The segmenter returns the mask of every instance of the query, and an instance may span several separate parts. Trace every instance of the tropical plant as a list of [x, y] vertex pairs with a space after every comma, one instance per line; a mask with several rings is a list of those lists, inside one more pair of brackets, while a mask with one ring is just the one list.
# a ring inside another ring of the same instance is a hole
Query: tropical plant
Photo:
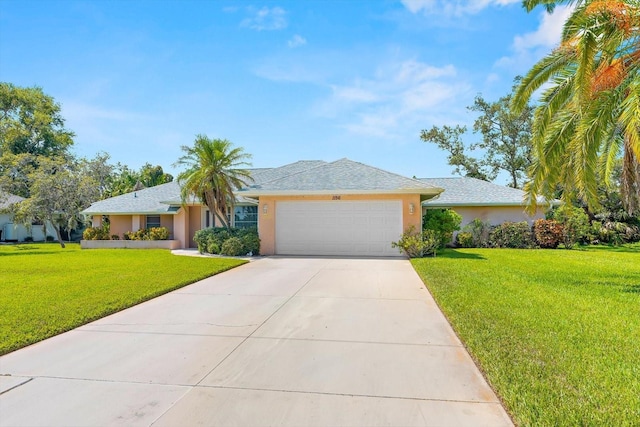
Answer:
[[252, 157], [240, 147], [234, 147], [230, 141], [221, 139], [211, 139], [204, 135], [197, 135], [195, 142], [192, 147], [182, 145], [181, 149], [185, 154], [173, 165], [180, 166], [186, 166], [187, 170], [178, 175], [178, 180], [181, 186], [181, 195], [183, 203], [187, 203], [194, 196], [206, 205], [224, 227], [230, 228], [227, 212], [232, 211], [235, 199], [233, 194], [234, 190], [244, 187], [252, 179], [249, 171], [242, 168], [251, 164], [246, 161]]
[[533, 228], [534, 238], [536, 242], [541, 248], [548, 249], [556, 249], [563, 239], [563, 228], [560, 223], [554, 220], [539, 219], [534, 222]]
[[459, 230], [462, 217], [454, 211], [450, 209], [428, 209], [423, 217], [423, 231], [431, 230], [438, 239], [439, 245], [440, 248], [444, 248], [447, 244], [452, 242], [453, 232]]
[[491, 230], [491, 224], [478, 218], [476, 218], [463, 227], [463, 232], [470, 233], [472, 242], [470, 247], [475, 247], [480, 248], [489, 246], [489, 237]]
[[436, 255], [436, 252], [440, 244], [440, 237], [434, 230], [424, 230], [421, 232], [417, 231], [414, 226], [410, 226], [402, 235], [398, 242], [392, 242], [392, 248], [398, 248], [401, 253], [405, 253], [410, 258], [417, 258], [424, 257], [428, 255]]
[[489, 239], [491, 246], [498, 248], [510, 248], [525, 249], [533, 246], [533, 237], [531, 228], [527, 222], [523, 221], [524, 222], [505, 222], [493, 228], [490, 234]]
[[637, 1], [569, 0], [525, 0], [524, 5], [529, 11], [540, 4], [550, 10], [558, 4], [572, 4], [576, 7], [565, 24], [560, 46], [536, 64], [523, 79], [516, 92], [512, 105], [516, 112], [523, 110], [534, 91], [546, 85], [534, 115], [533, 132], [533, 163], [530, 171], [531, 179], [526, 188], [530, 210], [534, 210], [538, 194], [550, 199], [558, 186], [562, 186], [564, 200], [579, 198], [585, 200], [592, 211], [599, 206], [598, 189], [599, 177], [603, 177], [605, 182], [610, 182], [616, 161], [622, 152], [623, 162], [621, 193], [625, 208], [632, 214], [640, 210], [640, 81], [640, 7]]

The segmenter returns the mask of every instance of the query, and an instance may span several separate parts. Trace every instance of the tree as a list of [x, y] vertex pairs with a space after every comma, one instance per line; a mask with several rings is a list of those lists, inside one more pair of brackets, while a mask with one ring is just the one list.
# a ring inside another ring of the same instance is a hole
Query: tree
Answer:
[[158, 165], [154, 166], [149, 163], [145, 163], [141, 168], [139, 172], [139, 180], [146, 188], [155, 186], [173, 181], [173, 176], [170, 174], [164, 172], [162, 167]]
[[[533, 108], [527, 105], [520, 113], [516, 114], [510, 110], [511, 94], [501, 97], [497, 102], [488, 102], [480, 95], [476, 96], [474, 104], [467, 109], [481, 114], [474, 122], [473, 132], [482, 134], [482, 141], [471, 144], [467, 147], [461, 138], [467, 131], [467, 127], [457, 125], [453, 127], [444, 125], [441, 129], [435, 126], [428, 130], [423, 130], [420, 137], [423, 141], [435, 143], [441, 149], [449, 152], [448, 159], [449, 164], [455, 167], [455, 173], [490, 181], [494, 181], [501, 171], [507, 172], [510, 178], [509, 186], [516, 188], [521, 188], [527, 176], [527, 170], [530, 164], [530, 150], [531, 124]], [[482, 150], [483, 154], [479, 159], [465, 153], [466, 151]]]
[[193, 147], [182, 146], [181, 150], [185, 153], [174, 165], [186, 166], [187, 170], [178, 175], [183, 203], [185, 203], [194, 196], [201, 200], [218, 219], [220, 223], [229, 228], [230, 224], [227, 218], [227, 212], [233, 207], [235, 199], [232, 191], [244, 187], [251, 178], [250, 171], [242, 168], [251, 164], [246, 161], [252, 157], [240, 147], [234, 148], [230, 141], [219, 139], [211, 139], [204, 135], [197, 135]]
[[14, 205], [14, 220], [21, 222], [28, 226], [36, 222], [41, 222], [46, 228], [50, 223], [55, 231], [61, 246], [65, 247], [61, 234], [61, 227], [64, 226], [70, 229], [76, 228], [81, 219], [80, 212], [89, 206], [98, 196], [98, 184], [78, 162], [59, 157], [53, 158], [38, 156], [38, 167], [29, 173], [30, 189], [30, 197]]
[[557, 187], [561, 186], [565, 200], [580, 199], [585, 200], [591, 210], [597, 210], [599, 203], [598, 185], [601, 179], [610, 185], [617, 160], [622, 154], [621, 197], [629, 214], [640, 211], [640, 82], [638, 74], [640, 67], [640, 8], [637, 1], [568, 0], [562, 1], [528, 0], [523, 3], [530, 10], [540, 4], [550, 9], [561, 3], [575, 4], [575, 9], [565, 24], [560, 46], [536, 64], [524, 78], [517, 89], [513, 102], [514, 109], [522, 110], [535, 90], [547, 84], [534, 115], [533, 134], [533, 159], [530, 182], [526, 188], [530, 208], [533, 210], [538, 194], [550, 198]]
[[0, 156], [9, 153], [16, 155], [21, 154], [29, 154], [39, 156], [53, 156], [66, 154], [68, 150], [73, 144], [74, 133], [64, 128], [64, 120], [60, 114], [60, 105], [55, 102], [53, 98], [43, 93], [42, 89], [37, 87], [29, 88], [21, 88], [9, 83], [0, 82]]

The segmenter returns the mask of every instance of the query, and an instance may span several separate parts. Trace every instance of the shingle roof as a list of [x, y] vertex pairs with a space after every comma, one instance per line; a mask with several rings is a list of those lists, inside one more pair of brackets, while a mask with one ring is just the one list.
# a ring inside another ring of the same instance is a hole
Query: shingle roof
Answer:
[[436, 186], [344, 158], [330, 163], [316, 162], [310, 167], [274, 180], [253, 184], [237, 193], [252, 196], [287, 193], [292, 194], [309, 194], [333, 191], [338, 192], [364, 193], [379, 192], [408, 192], [426, 194], [437, 194], [442, 190]]
[[[399, 193], [404, 192], [431, 195], [437, 194], [443, 190], [437, 186], [346, 159], [342, 159], [329, 163], [317, 160], [300, 161], [276, 168], [268, 168], [250, 169], [253, 179], [249, 186], [235, 193], [240, 203], [256, 203], [245, 197], [255, 197], [261, 195], [282, 193], [289, 194], [307, 194], [327, 192], [356, 193], [392, 192]], [[181, 205], [180, 187], [176, 181], [95, 202], [82, 213], [89, 215], [100, 214], [173, 214], [177, 212], [176, 206]]]
[[175, 181], [117, 196], [93, 203], [90, 207], [84, 210], [82, 214], [176, 214], [175, 210], [171, 210], [171, 204], [166, 201], [180, 200], [180, 187]]
[[275, 168], [250, 169], [253, 180], [249, 185], [257, 185], [278, 179], [325, 164], [325, 161], [317, 160], [303, 160]]
[[10, 207], [11, 205], [21, 201], [25, 199], [24, 198], [13, 194], [7, 193], [0, 193], [0, 211], [4, 210]]
[[[525, 192], [521, 190], [492, 183], [475, 178], [465, 177], [455, 177], [451, 178], [421, 178], [420, 181], [443, 188], [444, 192], [437, 197], [423, 202], [424, 206], [440, 207], [457, 206], [521, 206], [525, 204], [524, 200]], [[542, 205], [543, 201], [541, 198], [540, 202]]]

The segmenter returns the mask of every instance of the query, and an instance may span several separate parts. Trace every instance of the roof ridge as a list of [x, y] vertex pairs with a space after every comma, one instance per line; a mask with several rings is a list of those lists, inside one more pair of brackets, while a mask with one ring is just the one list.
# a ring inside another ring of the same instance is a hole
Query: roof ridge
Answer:
[[[346, 160], [350, 162], [357, 163], [363, 166], [378, 170], [379, 171], [399, 177], [424, 185], [425, 183], [416, 178], [408, 177], [404, 175], [386, 170], [379, 167], [374, 166], [365, 164], [361, 162], [348, 159], [348, 158], [345, 157], [343, 158], [331, 163], [333, 163], [344, 160]], [[435, 189], [435, 186], [431, 186], [434, 187]], [[429, 185], [431, 184], [426, 184]]]
[[317, 168], [325, 166], [334, 162], [328, 162], [321, 160], [300, 160], [286, 165], [281, 166], [278, 168], [273, 168], [274, 170], [277, 169], [303, 162], [323, 162], [321, 163], [299, 171], [295, 172], [273, 179], [269, 181], [265, 181], [257, 185], [261, 185], [271, 183], [291, 177], [299, 174], [304, 173]]

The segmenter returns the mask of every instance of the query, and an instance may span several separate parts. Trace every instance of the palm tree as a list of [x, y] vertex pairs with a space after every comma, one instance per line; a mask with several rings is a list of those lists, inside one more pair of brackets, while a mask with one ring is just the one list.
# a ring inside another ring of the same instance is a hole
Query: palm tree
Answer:
[[194, 196], [200, 199], [218, 219], [223, 226], [230, 227], [230, 223], [227, 217], [227, 212], [232, 209], [235, 201], [233, 191], [247, 185], [247, 181], [251, 181], [251, 172], [241, 167], [251, 165], [246, 161], [252, 157], [240, 147], [233, 148], [231, 141], [219, 139], [211, 139], [204, 135], [197, 135], [193, 147], [182, 146], [181, 150], [185, 153], [173, 166], [182, 165], [187, 166], [187, 170], [178, 175], [178, 181], [181, 186], [181, 196], [184, 204], [189, 198]]
[[561, 1], [539, 0], [524, 0], [524, 6], [529, 9], [541, 4], [550, 9], [559, 3], [574, 4], [575, 10], [565, 24], [560, 46], [536, 64], [525, 77], [517, 89], [512, 105], [516, 111], [523, 109], [533, 93], [544, 85], [550, 85], [543, 92], [534, 116], [532, 143], [534, 160], [531, 170], [531, 180], [526, 187], [529, 205], [533, 207], [538, 195], [551, 197], [557, 186], [562, 186], [565, 199], [582, 198], [591, 208], [598, 207], [598, 189], [599, 179], [610, 183], [617, 157], [623, 152], [623, 170], [621, 192], [626, 209], [632, 214], [640, 209], [640, 83], [639, 79], [640, 57], [640, 5], [637, 1], [569, 0]]

